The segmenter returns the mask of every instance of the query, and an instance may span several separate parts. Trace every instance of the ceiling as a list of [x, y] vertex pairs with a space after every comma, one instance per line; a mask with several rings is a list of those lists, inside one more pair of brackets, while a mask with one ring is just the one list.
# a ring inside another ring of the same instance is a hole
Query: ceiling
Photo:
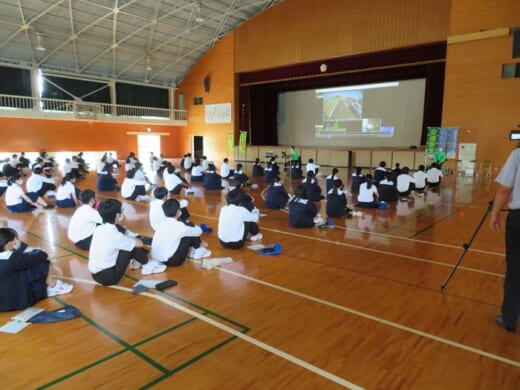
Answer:
[[0, 0], [0, 65], [39, 68], [48, 72], [70, 73], [76, 75], [173, 87], [179, 84], [194, 65], [215, 43], [235, 28], [253, 16], [282, 0], [101, 0], [97, 1], [81, 0]]

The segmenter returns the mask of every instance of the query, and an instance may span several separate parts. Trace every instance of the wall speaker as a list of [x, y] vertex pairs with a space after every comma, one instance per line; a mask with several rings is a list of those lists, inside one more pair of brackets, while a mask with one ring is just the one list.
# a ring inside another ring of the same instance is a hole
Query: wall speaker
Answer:
[[203, 81], [204, 87], [205, 94], [210, 92], [210, 77], [209, 75], [205, 77]]
[[513, 30], [513, 43], [512, 58], [520, 58], [520, 28], [515, 28], [517, 29]]

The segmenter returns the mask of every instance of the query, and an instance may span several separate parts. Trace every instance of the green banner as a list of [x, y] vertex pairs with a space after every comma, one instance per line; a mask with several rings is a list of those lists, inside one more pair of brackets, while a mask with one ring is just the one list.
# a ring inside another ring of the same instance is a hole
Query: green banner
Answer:
[[246, 131], [242, 131], [240, 132], [239, 143], [239, 152], [244, 152], [246, 151], [247, 133]]
[[440, 138], [441, 128], [439, 127], [428, 127], [428, 129], [426, 141], [426, 150], [425, 152], [426, 156], [433, 157], [434, 154], [437, 148], [438, 143]]
[[227, 140], [227, 147], [228, 153], [232, 154], [233, 153], [234, 143], [234, 138], [233, 133], [228, 133]]

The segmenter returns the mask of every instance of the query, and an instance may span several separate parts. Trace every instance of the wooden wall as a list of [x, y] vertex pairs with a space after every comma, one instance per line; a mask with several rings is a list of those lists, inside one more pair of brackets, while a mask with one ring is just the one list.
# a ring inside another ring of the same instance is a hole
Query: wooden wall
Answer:
[[520, 78], [501, 79], [502, 65], [520, 61], [512, 59], [512, 36], [487, 37], [497, 28], [520, 26], [520, 0], [458, 0], [452, 2], [450, 37], [477, 33], [477, 39], [454, 43], [448, 40], [448, 45], [443, 112], [443, 126], [461, 126], [460, 143], [477, 143], [477, 160], [491, 160], [496, 167], [502, 166], [510, 152], [517, 144], [508, 140], [509, 131], [516, 128], [520, 121]]

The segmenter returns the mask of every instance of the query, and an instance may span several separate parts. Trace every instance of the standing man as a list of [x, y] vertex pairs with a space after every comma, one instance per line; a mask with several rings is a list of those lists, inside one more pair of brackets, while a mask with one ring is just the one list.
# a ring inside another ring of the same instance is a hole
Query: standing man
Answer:
[[440, 170], [444, 162], [446, 162], [447, 158], [446, 152], [443, 150], [442, 146], [439, 146], [437, 150], [434, 153], [434, 159], [437, 164], [439, 168]]
[[516, 148], [511, 154], [496, 180], [499, 184], [495, 197], [491, 214], [490, 226], [492, 230], [496, 231], [500, 229], [502, 225], [501, 209], [508, 205], [510, 210], [506, 220], [506, 232], [505, 236], [506, 252], [506, 271], [504, 283], [504, 293], [501, 314], [495, 318], [495, 322], [500, 326], [510, 332], [515, 332], [520, 311], [520, 149]]

